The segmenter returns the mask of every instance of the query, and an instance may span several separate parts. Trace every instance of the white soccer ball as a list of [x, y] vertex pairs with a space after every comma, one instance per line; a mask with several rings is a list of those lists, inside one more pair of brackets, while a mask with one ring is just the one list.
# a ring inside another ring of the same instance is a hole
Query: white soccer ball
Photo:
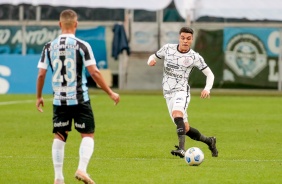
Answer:
[[187, 161], [188, 165], [193, 166], [199, 166], [204, 160], [204, 154], [200, 148], [196, 147], [192, 147], [188, 149], [185, 153], [185, 158], [184, 156], [186, 163]]

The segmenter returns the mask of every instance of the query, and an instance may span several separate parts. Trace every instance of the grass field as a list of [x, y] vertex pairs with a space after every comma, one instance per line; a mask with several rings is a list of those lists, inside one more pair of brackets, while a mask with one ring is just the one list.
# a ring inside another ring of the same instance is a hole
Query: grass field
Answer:
[[[87, 171], [98, 184], [184, 184], [188, 183], [207, 184], [270, 183], [282, 183], [282, 95], [253, 94], [217, 94], [206, 100], [200, 99], [198, 93], [193, 94], [188, 111], [191, 126], [198, 128], [204, 135], [217, 137], [217, 145], [219, 152], [219, 158], [213, 158], [207, 146], [202, 143], [186, 138], [186, 148], [194, 146], [200, 147], [205, 154], [205, 160], [199, 167], [188, 166], [183, 159], [172, 156], [169, 151], [178, 143], [175, 128], [168, 115], [165, 102], [161, 94], [139, 93], [133, 94], [121, 92], [121, 101], [118, 106], [114, 106], [112, 101], [103, 92], [91, 93], [91, 99], [96, 121], [95, 150]], [[0, 183], [33, 184], [31, 183], [49, 184], [53, 183], [53, 169], [51, 156], [52, 132], [52, 108], [51, 95], [45, 95], [45, 105], [43, 114], [36, 111], [35, 104], [35, 95], [0, 95], [0, 149]], [[79, 134], [73, 129], [69, 136], [65, 152], [64, 176], [66, 184], [80, 183], [74, 179], [74, 173], [77, 169], [78, 159], [78, 148], [81, 140]]]

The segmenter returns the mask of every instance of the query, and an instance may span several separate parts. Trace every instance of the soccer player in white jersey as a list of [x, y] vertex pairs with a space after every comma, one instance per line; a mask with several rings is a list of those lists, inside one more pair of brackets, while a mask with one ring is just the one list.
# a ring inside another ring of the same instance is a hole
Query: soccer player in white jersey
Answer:
[[150, 66], [155, 66], [158, 59], [164, 58], [163, 79], [162, 84], [164, 97], [166, 101], [169, 113], [176, 126], [179, 144], [176, 150], [172, 150], [170, 154], [183, 158], [185, 154], [185, 135], [192, 139], [206, 143], [211, 151], [213, 157], [218, 157], [218, 152], [216, 146], [216, 137], [207, 137], [200, 133], [197, 129], [190, 126], [188, 120], [187, 109], [191, 98], [190, 91], [190, 87], [188, 83], [190, 73], [192, 72], [193, 68], [198, 68], [206, 77], [206, 85], [202, 91], [200, 97], [203, 98], [210, 98], [210, 91], [212, 88], [214, 80], [214, 75], [201, 56], [193, 50], [191, 48], [193, 40], [193, 30], [188, 27], [182, 27], [179, 32], [179, 44], [166, 44], [155, 53], [150, 56], [147, 63]]
[[42, 95], [42, 91], [48, 67], [52, 69], [52, 85], [54, 97], [53, 100], [53, 128], [54, 138], [52, 146], [52, 154], [55, 176], [54, 184], [64, 184], [63, 167], [65, 144], [67, 140], [68, 134], [71, 129], [73, 119], [75, 128], [81, 135], [82, 139], [79, 150], [79, 160], [78, 167], [75, 173], [75, 178], [82, 181], [86, 184], [94, 184], [95, 182], [91, 179], [87, 173], [87, 167], [94, 150], [94, 138], [95, 124], [94, 117], [89, 98], [85, 71], [87, 70], [92, 78], [109, 96], [113, 100], [116, 105], [120, 99], [119, 94], [112, 91], [107, 85], [96, 65], [96, 61], [90, 45], [86, 42], [75, 37], [75, 32], [78, 24], [76, 12], [68, 9], [61, 12], [59, 23], [62, 33], [59, 37], [45, 45], [43, 49], [41, 57], [38, 63], [39, 70], [37, 80], [36, 108], [43, 113], [42, 107], [44, 103]]

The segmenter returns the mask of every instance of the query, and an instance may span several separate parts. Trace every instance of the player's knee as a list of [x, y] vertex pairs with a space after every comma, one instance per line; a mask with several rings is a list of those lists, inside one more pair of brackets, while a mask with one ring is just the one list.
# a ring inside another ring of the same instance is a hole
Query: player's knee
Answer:
[[175, 120], [174, 121], [177, 127], [177, 134], [180, 135], [185, 135], [185, 126], [184, 121], [182, 117], [177, 117], [173, 119]]
[[185, 123], [185, 133], [187, 133], [190, 129], [189, 123]]
[[58, 138], [63, 141], [66, 142], [68, 136], [68, 132], [64, 131], [59, 131], [61, 132], [57, 132], [55, 133]]
[[172, 113], [172, 117], [174, 118], [179, 117], [183, 117], [183, 112], [182, 112], [178, 110], [174, 110]]

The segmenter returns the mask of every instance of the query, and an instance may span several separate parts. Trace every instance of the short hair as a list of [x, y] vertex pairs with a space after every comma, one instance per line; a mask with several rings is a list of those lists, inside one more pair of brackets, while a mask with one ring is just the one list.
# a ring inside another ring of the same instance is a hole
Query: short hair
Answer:
[[70, 24], [76, 21], [77, 21], [77, 13], [74, 11], [70, 9], [65, 9], [67, 10], [63, 10], [60, 14], [60, 21], [65, 23], [66, 24]]
[[191, 33], [193, 35], [194, 32], [193, 29], [192, 29], [188, 27], [182, 27], [179, 32], [180, 35], [182, 32], [187, 33]]

